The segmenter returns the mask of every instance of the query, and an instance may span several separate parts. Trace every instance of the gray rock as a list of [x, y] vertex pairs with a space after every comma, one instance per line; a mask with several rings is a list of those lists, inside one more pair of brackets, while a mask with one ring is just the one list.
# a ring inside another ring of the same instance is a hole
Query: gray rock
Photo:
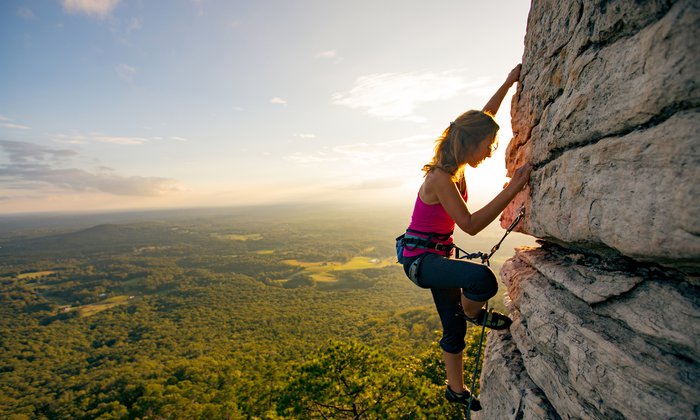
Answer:
[[[582, 248], [604, 251], [610, 249], [640, 261], [653, 261], [694, 273], [700, 268], [700, 219], [697, 215], [700, 208], [700, 183], [694, 181], [700, 178], [700, 112], [686, 111], [675, 115], [660, 125], [644, 130], [635, 131], [624, 136], [605, 139], [595, 144], [571, 150], [532, 174], [530, 187], [511, 208], [511, 212], [524, 203], [527, 215], [519, 226], [520, 230], [538, 237]], [[504, 226], [508, 221], [508, 210], [503, 221]]]
[[591, 6], [590, 2], [533, 2], [526, 39], [522, 81], [513, 103], [513, 138], [507, 151], [507, 166], [511, 171], [527, 160], [536, 166], [530, 185], [503, 214], [502, 225], [507, 226], [521, 205], [525, 205], [527, 215], [519, 230], [537, 237], [581, 248], [621, 254], [644, 261], [655, 261], [696, 275], [700, 268], [700, 182], [700, 122], [698, 110], [700, 103], [700, 3], [687, 0], [669, 5], [665, 2], [646, 2], [643, 8], [631, 1], [608, 2], [605, 10]]
[[[542, 274], [536, 266], [529, 265], [526, 260], [537, 262], [541, 257], [521, 257], [530, 251], [520, 251], [502, 267], [501, 276], [508, 287], [511, 315], [514, 320], [511, 332], [529, 376], [562, 418], [693, 418], [700, 410], [700, 368], [695, 341], [699, 333], [698, 296], [685, 297], [668, 281], [645, 280], [643, 284], [651, 284], [649, 292], [634, 290], [604, 303], [602, 307], [590, 305]], [[681, 300], [675, 305], [649, 305], [650, 294], [661, 289]], [[628, 314], [619, 318], [611, 316], [622, 312]], [[664, 314], [661, 321], [656, 320], [662, 310]], [[500, 372], [499, 376], [508, 377], [508, 372]]]
[[556, 419], [560, 418], [542, 391], [531, 380], [523, 364], [522, 357], [511, 336], [507, 331], [502, 332], [492, 331], [488, 334], [486, 350], [484, 357], [484, 368], [481, 375], [481, 401], [483, 410], [473, 414], [472, 418], [476, 420], [483, 419]]
[[520, 258], [530, 266], [535, 267], [544, 276], [565, 288], [577, 297], [589, 304], [599, 303], [628, 292], [644, 280], [641, 274], [636, 273], [612, 272], [603, 265], [599, 259], [586, 263], [587, 257], [577, 253], [567, 255], [562, 253], [557, 254], [540, 248], [536, 248], [518, 254]]
[[683, 419], [700, 418], [700, 136], [700, 3], [696, 0], [645, 0], [574, 1], [533, 0], [528, 22], [521, 78], [511, 109], [514, 136], [505, 154], [509, 173], [526, 161], [534, 165], [531, 181], [502, 214], [501, 223], [506, 228], [522, 206], [526, 215], [517, 230], [541, 238], [541, 248], [521, 249], [502, 266], [501, 277], [508, 287], [507, 305], [514, 321], [509, 333], [490, 334], [482, 381], [483, 418], [640, 418]]
[[590, 2], [533, 2], [526, 37], [522, 81], [513, 100], [512, 122], [514, 138], [508, 148], [507, 162], [511, 171], [525, 161], [542, 166], [565, 150], [598, 141], [603, 138], [622, 135], [646, 125], [655, 125], [681, 110], [700, 106], [700, 88], [697, 81], [700, 74], [700, 6], [696, 1], [677, 1], [670, 9], [666, 2], [645, 2], [644, 8], [631, 1], [614, 1], [617, 11], [604, 14]]

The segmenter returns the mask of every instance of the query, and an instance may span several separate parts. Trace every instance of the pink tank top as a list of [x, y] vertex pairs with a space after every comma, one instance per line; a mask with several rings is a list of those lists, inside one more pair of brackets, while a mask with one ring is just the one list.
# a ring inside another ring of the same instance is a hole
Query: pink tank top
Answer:
[[[452, 233], [455, 227], [455, 222], [444, 209], [440, 203], [430, 205], [423, 202], [420, 197], [418, 193], [411, 220], [408, 228], [412, 230], [429, 233], [436, 233], [450, 236], [447, 239], [438, 241], [441, 244], [448, 245], [453, 243], [453, 237]], [[413, 257], [428, 252], [444, 255], [441, 251], [430, 249], [419, 248], [412, 250], [405, 248], [403, 252], [403, 257]], [[466, 190], [463, 196], [466, 202], [467, 196]]]

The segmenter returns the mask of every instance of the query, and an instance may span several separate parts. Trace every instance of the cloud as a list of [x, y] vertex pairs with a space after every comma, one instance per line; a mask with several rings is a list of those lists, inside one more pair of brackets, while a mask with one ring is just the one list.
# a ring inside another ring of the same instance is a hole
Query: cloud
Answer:
[[398, 177], [390, 177], [392, 178], [387, 178], [371, 179], [363, 181], [342, 186], [338, 187], [347, 190], [369, 190], [386, 189], [395, 188], [403, 184], [404, 180]]
[[54, 141], [59, 143], [70, 144], [85, 144], [91, 139], [86, 136], [81, 134], [64, 135], [66, 134], [50, 134], [49, 137]]
[[9, 158], [10, 164], [25, 164], [47, 162], [60, 162], [78, 155], [75, 151], [64, 149], [53, 149], [27, 142], [12, 141], [0, 140], [0, 148]]
[[482, 87], [486, 83], [483, 79], [468, 84], [463, 77], [455, 71], [443, 72], [421, 72], [373, 74], [359, 77], [352, 88], [348, 91], [334, 94], [332, 100], [334, 104], [346, 106], [352, 109], [361, 109], [373, 116], [389, 120], [405, 120], [422, 122], [426, 119], [415, 113], [417, 107], [426, 102], [437, 101], [449, 99], [470, 89]]
[[177, 182], [172, 179], [156, 177], [126, 176], [119, 175], [112, 169], [105, 167], [100, 167], [91, 172], [80, 168], [66, 167], [71, 164], [72, 160], [81, 157], [77, 152], [65, 149], [54, 149], [27, 142], [8, 141], [0, 140], [0, 152], [4, 152], [10, 159], [6, 162], [0, 159], [0, 185], [12, 189], [40, 189], [48, 185], [71, 191], [83, 192], [96, 191], [114, 195], [127, 196], [157, 196], [168, 192], [177, 190]]
[[272, 99], [271, 97], [270, 103], [275, 104], [285, 105], [287, 104], [286, 100], [283, 99], [279, 97], [273, 97]]
[[35, 17], [32, 10], [27, 7], [18, 7], [17, 11], [17, 15], [25, 19], [34, 19]]
[[27, 130], [31, 129], [31, 127], [14, 123], [14, 119], [4, 116], [5, 115], [0, 115], [0, 121], [6, 122], [2, 124], [3, 127], [12, 129]]
[[317, 137], [315, 134], [307, 133], [297, 133], [299, 134], [294, 134], [294, 138], [295, 137], [303, 139], [313, 139]]
[[[85, 144], [91, 142], [96, 142], [121, 145], [138, 145], [143, 144], [149, 141], [147, 138], [130, 136], [111, 136], [100, 133], [91, 133], [87, 135], [79, 133], [75, 134], [50, 134], [49, 137], [55, 142], [67, 144]], [[150, 139], [157, 139], [159, 138], [153, 137]]]
[[115, 66], [115, 70], [118, 76], [125, 81], [130, 82], [133, 80], [133, 77], [136, 73], [136, 68], [127, 64], [121, 64]]
[[338, 146], [334, 148], [334, 152], [342, 157], [343, 161], [349, 162], [359, 166], [378, 166], [388, 163], [399, 163], [405, 161], [411, 160], [410, 157], [423, 156], [433, 145], [434, 138], [424, 135], [416, 135], [399, 139], [383, 141], [370, 144], [363, 142]]
[[328, 51], [323, 51], [316, 54], [314, 58], [326, 60], [330, 60], [334, 63], [340, 63], [344, 59], [340, 56], [339, 56], [337, 51], [335, 50], [326, 50]]
[[131, 18], [128, 24], [126, 29], [127, 33], [130, 33], [134, 31], [138, 31], [138, 30], [142, 29], [142, 23], [141, 19], [137, 17], [132, 17], [134, 18]]
[[309, 154], [299, 152], [286, 156], [285, 160], [305, 166], [342, 161], [345, 167], [367, 168], [389, 167], [423, 159], [430, 151], [433, 144], [434, 138], [422, 134], [399, 139], [376, 142], [360, 142], [336, 146], [329, 152], [320, 151]]
[[81, 13], [92, 16], [103, 18], [110, 14], [112, 10], [116, 7], [120, 0], [62, 0], [64, 10], [70, 13]]
[[30, 127], [22, 125], [11, 123], [6, 123], [2, 125], [4, 126], [2, 127], [14, 129], [27, 130], [31, 129]]
[[285, 160], [305, 166], [316, 163], [331, 162], [340, 160], [339, 156], [329, 156], [322, 152], [319, 152], [315, 154], [305, 154], [300, 152], [296, 152], [291, 155], [285, 157]]
[[329, 58], [329, 59], [338, 57], [337, 56], [337, 51], [335, 50], [327, 50], [329, 51], [324, 51], [316, 54], [316, 57], [319, 58]]
[[170, 137], [171, 140], [174, 140], [184, 142], [189, 141], [186, 138], [174, 136], [175, 137]]
[[102, 135], [93, 137], [93, 139], [99, 142], [106, 143], [114, 144], [131, 145], [135, 145], [142, 144], [149, 141], [145, 138], [136, 137], [116, 136], [100, 136]]

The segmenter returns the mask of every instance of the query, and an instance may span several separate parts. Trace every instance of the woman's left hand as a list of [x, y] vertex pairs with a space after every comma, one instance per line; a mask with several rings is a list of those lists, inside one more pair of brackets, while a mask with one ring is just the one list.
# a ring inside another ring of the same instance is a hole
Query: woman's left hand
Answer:
[[520, 78], [522, 64], [519, 64], [513, 68], [507, 77], [507, 78], [505, 83], [509, 86], [510, 86], [516, 82], [518, 82]]
[[517, 169], [514, 173], [509, 184], [513, 189], [514, 187], [516, 191], [520, 191], [529, 181], [532, 170], [532, 164], [526, 163]]

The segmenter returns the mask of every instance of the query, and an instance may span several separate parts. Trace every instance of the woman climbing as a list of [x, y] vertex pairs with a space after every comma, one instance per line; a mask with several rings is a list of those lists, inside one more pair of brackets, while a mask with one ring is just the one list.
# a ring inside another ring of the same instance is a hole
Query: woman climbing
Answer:
[[[497, 281], [493, 272], [485, 265], [451, 258], [453, 249], [453, 232], [455, 225], [470, 235], [476, 235], [494, 220], [529, 180], [532, 167], [528, 163], [516, 170], [509, 184], [480, 210], [472, 213], [466, 208], [467, 190], [464, 174], [465, 164], [475, 167], [492, 154], [497, 144], [496, 136], [499, 127], [493, 119], [510, 87], [519, 80], [521, 66], [517, 65], [509, 74], [505, 81], [481, 111], [471, 110], [459, 116], [437, 139], [433, 160], [423, 167], [424, 179], [417, 196], [410, 224], [404, 237], [404, 247], [399, 256], [407, 275], [419, 286], [430, 289], [443, 327], [443, 333], [440, 343], [443, 353], [447, 378], [446, 397], [448, 401], [469, 404], [470, 393], [464, 386], [462, 353], [465, 346], [466, 321], [481, 326], [486, 316], [485, 325], [492, 329], [507, 329], [512, 322], [506, 315], [484, 310], [484, 304], [497, 293]], [[472, 410], [481, 409], [479, 401], [473, 399]]]

